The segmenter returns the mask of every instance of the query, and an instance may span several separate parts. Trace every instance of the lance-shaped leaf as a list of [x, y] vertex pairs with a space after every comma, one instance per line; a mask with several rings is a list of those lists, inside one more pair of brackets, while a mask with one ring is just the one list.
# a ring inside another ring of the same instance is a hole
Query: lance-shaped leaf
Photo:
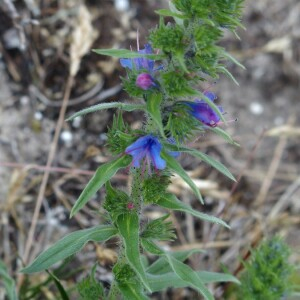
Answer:
[[160, 107], [162, 99], [162, 95], [163, 94], [153, 93], [149, 95], [147, 99], [147, 112], [149, 113], [153, 120], [156, 124], [162, 136], [164, 136], [163, 123], [162, 125], [161, 111]]
[[184, 281], [192, 288], [198, 291], [207, 300], [214, 300], [213, 296], [204, 284], [203, 280], [200, 277], [197, 272], [192, 269], [187, 265], [177, 260], [173, 257], [170, 255], [166, 255], [166, 256], [173, 271], [178, 277]]
[[62, 300], [68, 300], [71, 298], [69, 298], [67, 293], [60, 281], [55, 275], [48, 270], [47, 271], [47, 272], [51, 278], [54, 282], [60, 294]]
[[92, 106], [75, 113], [70, 117], [65, 120], [68, 121], [72, 120], [77, 117], [91, 113], [101, 110], [111, 109], [114, 108], [130, 112], [130, 111], [139, 110], [145, 110], [146, 108], [147, 107], [143, 104], [122, 103], [120, 103], [122, 102], [112, 102], [108, 103], [103, 103], [95, 105]]
[[201, 195], [199, 190], [195, 184], [189, 176], [177, 161], [177, 160], [163, 151], [162, 150], [161, 157], [167, 162], [167, 166], [173, 171], [179, 175], [191, 188], [195, 194], [203, 205], [204, 202]]
[[182, 19], [186, 19], [187, 17], [180, 13], [179, 12], [177, 13], [167, 9], [158, 9], [160, 10], [156, 10], [155, 13], [160, 14], [158, 15], [172, 17]]
[[238, 82], [235, 78], [231, 73], [231, 72], [226, 69], [227, 68], [221, 65], [220, 64], [217, 68], [219, 72], [220, 72], [226, 75], [232, 80], [233, 80], [234, 83], [239, 86], [239, 83]]
[[229, 135], [231, 134], [229, 134], [221, 128], [219, 127], [213, 127], [207, 126], [206, 129], [208, 129], [212, 131], [221, 137], [226, 141], [231, 144], [236, 146], [240, 146], [237, 142], [233, 140], [233, 138]]
[[140, 252], [139, 237], [139, 219], [137, 213], [131, 212], [133, 213], [124, 214], [118, 217], [116, 224], [117, 224], [120, 233], [123, 239], [125, 248], [125, 254], [128, 261], [130, 265], [139, 277], [142, 282], [149, 292], [152, 292], [147, 281], [146, 274], [142, 264]]
[[84, 189], [71, 210], [70, 217], [74, 216], [96, 193], [110, 178], [114, 176], [119, 169], [127, 167], [130, 164], [131, 160], [130, 156], [124, 155], [114, 160], [104, 164], [98, 168], [93, 176], [87, 185]]
[[[171, 269], [169, 264], [165, 257], [160, 257], [152, 264], [146, 269], [146, 272], [149, 273], [157, 275], [165, 273], [171, 272]], [[169, 252], [169, 254], [173, 256], [176, 259], [182, 262], [183, 262], [190, 256], [195, 253], [203, 253], [204, 251], [200, 249], [193, 249], [189, 250], [186, 250], [174, 252]]]
[[9, 274], [7, 269], [3, 261], [0, 260], [0, 282], [2, 282], [6, 291], [7, 296], [9, 300], [17, 300], [18, 298], [16, 290], [16, 286], [15, 281]]
[[210, 156], [209, 156], [206, 154], [196, 150], [181, 146], [174, 145], [168, 144], [166, 144], [164, 145], [172, 151], [175, 151], [184, 152], [199, 158], [203, 161], [210, 165], [229, 178], [234, 181], [236, 181], [234, 177], [228, 169], [221, 163]]
[[[148, 281], [150, 285], [153, 292], [160, 291], [164, 290], [170, 287], [179, 288], [187, 287], [190, 285], [186, 281], [181, 279], [176, 273], [172, 272], [168, 272], [168, 273], [152, 275], [148, 274]], [[196, 272], [204, 284], [212, 283], [217, 282], [231, 282], [239, 284], [239, 281], [233, 276], [229, 274], [210, 272], [196, 271]]]
[[175, 195], [171, 194], [165, 194], [155, 203], [160, 206], [169, 209], [173, 210], [182, 211], [190, 214], [202, 220], [211, 222], [219, 224], [228, 228], [230, 228], [230, 226], [220, 219], [216, 217], [212, 216], [199, 212], [195, 210], [190, 206], [184, 203], [177, 199]]
[[140, 287], [136, 284], [118, 284], [118, 287], [121, 292], [122, 296], [123, 296], [124, 300], [150, 300], [144, 293], [141, 287]]
[[102, 225], [91, 228], [77, 231], [69, 234], [57, 242], [45, 251], [40, 254], [30, 265], [20, 271], [23, 273], [27, 273], [28, 274], [42, 271], [50, 267], [54, 264], [60, 261], [65, 259], [81, 250], [87, 242], [91, 241], [98, 242], [104, 242], [112, 237], [117, 234], [117, 229], [109, 225]]
[[120, 58], [135, 58], [144, 57], [149, 59], [158, 60], [164, 58], [164, 55], [154, 54], [144, 54], [139, 52], [133, 51], [126, 49], [93, 49], [92, 51], [98, 54], [108, 56]]

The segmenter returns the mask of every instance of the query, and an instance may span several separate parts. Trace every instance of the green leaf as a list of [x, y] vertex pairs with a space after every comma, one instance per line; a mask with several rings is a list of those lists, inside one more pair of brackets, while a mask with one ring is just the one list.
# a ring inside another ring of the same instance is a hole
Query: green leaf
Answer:
[[156, 10], [155, 13], [160, 14], [158, 15], [172, 17], [182, 19], [186, 19], [187, 17], [182, 14], [174, 12], [170, 11], [172, 10], [164, 9], [158, 9], [160, 10]]
[[124, 300], [148, 300], [151, 299], [147, 297], [140, 286], [139, 288], [137, 284], [118, 284], [118, 287], [121, 292], [123, 297], [124, 297]]
[[102, 165], [98, 168], [93, 176], [84, 189], [72, 208], [70, 215], [70, 218], [74, 216], [90, 199], [91, 197], [95, 195], [98, 190], [112, 177], [114, 176], [119, 169], [124, 168], [128, 166], [132, 160], [130, 156], [124, 155], [114, 160], [109, 162]]
[[68, 295], [60, 281], [57, 277], [48, 270], [46, 270], [48, 274], [49, 274], [51, 278], [54, 282], [60, 294], [62, 300], [69, 300], [69, 299]]
[[[148, 281], [150, 285], [153, 292], [161, 291], [170, 287], [179, 288], [187, 287], [190, 285], [186, 281], [181, 279], [176, 273], [172, 272], [162, 274], [148, 275]], [[204, 284], [218, 282], [231, 282], [239, 284], [239, 281], [233, 276], [229, 274], [210, 272], [196, 271], [197, 274]]]
[[160, 107], [162, 99], [162, 94], [153, 93], [149, 95], [147, 99], [147, 110], [151, 117], [158, 127], [160, 132], [163, 137], [165, 136], [164, 133], [161, 115], [161, 111]]
[[[146, 272], [155, 275], [157, 275], [170, 272], [171, 270], [170, 266], [168, 262], [165, 257], [161, 257], [158, 259], [151, 265], [146, 269]], [[169, 252], [169, 255], [171, 255], [176, 259], [182, 262], [184, 261], [190, 256], [195, 253], [201, 253], [205, 252], [199, 249], [190, 249], [192, 250], [188, 250], [173, 252]]]
[[2, 282], [3, 283], [9, 300], [17, 300], [18, 298], [16, 290], [16, 287], [14, 279], [10, 276], [5, 265], [3, 261], [0, 260], [0, 282]]
[[98, 54], [108, 56], [120, 58], [129, 58], [127, 59], [133, 58], [144, 57], [149, 59], [158, 60], [164, 58], [164, 55], [154, 54], [145, 54], [133, 51], [126, 49], [93, 49], [92, 51]]
[[163, 255], [164, 253], [164, 251], [152, 241], [148, 239], [144, 238], [141, 238], [141, 243], [143, 248], [148, 252], [155, 255]]
[[224, 66], [218, 66], [217, 69], [222, 73], [226, 75], [232, 80], [233, 80], [234, 83], [239, 86], [239, 84], [237, 80], [235, 78], [231, 73], [231, 72], [227, 70]]
[[233, 282], [237, 284], [240, 284], [240, 282], [237, 278], [230, 274], [213, 272], [201, 271], [199, 272], [197, 272], [199, 276], [203, 281], [204, 283], [221, 282]]
[[241, 146], [235, 141], [234, 141], [232, 137], [225, 131], [219, 127], [208, 127], [206, 128], [212, 131], [221, 137], [226, 141], [233, 145], [237, 146]]
[[133, 270], [134, 270], [141, 280], [142, 282], [149, 292], [152, 292], [147, 281], [146, 274], [142, 264], [141, 259], [139, 244], [139, 219], [137, 213], [131, 212], [133, 213], [124, 214], [118, 217], [116, 224], [117, 224], [120, 233], [123, 239], [125, 247], [125, 254], [128, 261]]
[[20, 272], [29, 274], [42, 271], [49, 268], [54, 264], [60, 261], [65, 259], [81, 250], [87, 242], [91, 241], [98, 242], [104, 242], [112, 237], [117, 234], [117, 229], [109, 225], [101, 225], [92, 228], [76, 231], [67, 235], [38, 256], [30, 265], [22, 269]]
[[155, 203], [160, 206], [169, 209], [173, 210], [182, 211], [190, 214], [202, 220], [203, 220], [219, 224], [228, 228], [230, 228], [230, 226], [220, 219], [216, 217], [212, 216], [199, 212], [195, 210], [190, 206], [184, 203], [177, 199], [175, 195], [171, 194], [165, 194]]
[[167, 258], [171, 267], [178, 277], [184, 281], [188, 283], [189, 286], [196, 290], [203, 295], [205, 299], [210, 300], [214, 300], [214, 298], [210, 292], [205, 286], [204, 283], [197, 273], [187, 265], [177, 260], [173, 257], [170, 255], [166, 255]]
[[219, 54], [221, 55], [225, 58], [231, 61], [238, 66], [243, 69], [246, 69], [244, 65], [243, 65], [238, 61], [230, 54], [226, 51], [224, 50]]
[[139, 110], [145, 110], [146, 108], [144, 104], [135, 104], [127, 103], [115, 102], [111, 102], [109, 103], [103, 103], [92, 106], [75, 113], [70, 117], [66, 119], [66, 121], [70, 121], [79, 116], [86, 115], [86, 114], [95, 112], [100, 110], [104, 110], [108, 109], [115, 108], [130, 112], [130, 111]]
[[204, 202], [201, 195], [199, 190], [195, 184], [185, 171], [177, 161], [177, 160], [163, 151], [161, 153], [161, 157], [167, 162], [167, 166], [173, 171], [179, 175], [191, 188], [195, 194], [199, 199], [202, 204], [204, 204]]
[[231, 173], [223, 164], [211, 157], [201, 152], [194, 149], [189, 148], [181, 146], [166, 144], [165, 146], [171, 150], [172, 151], [177, 151], [184, 152], [199, 158], [203, 161], [210, 165], [229, 178], [234, 181], [236, 181], [234, 177]]

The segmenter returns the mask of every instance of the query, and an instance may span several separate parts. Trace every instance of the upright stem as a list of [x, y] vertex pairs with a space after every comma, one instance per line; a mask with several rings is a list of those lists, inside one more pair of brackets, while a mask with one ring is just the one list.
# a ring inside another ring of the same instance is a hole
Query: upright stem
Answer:
[[[134, 209], [136, 209], [138, 213], [137, 214], [138, 216], [143, 204], [142, 189], [142, 180], [144, 171], [142, 169], [144, 168], [140, 168], [132, 171], [133, 180], [132, 183], [131, 193], [131, 197], [130, 201], [134, 204]], [[111, 285], [109, 293], [107, 299], [110, 300], [116, 300], [119, 298], [120, 294], [117, 284], [116, 280], [114, 279]], [[123, 240], [121, 237], [120, 242], [119, 252], [118, 259], [118, 263], [122, 262], [127, 263], [125, 254], [124, 253], [124, 247]]]

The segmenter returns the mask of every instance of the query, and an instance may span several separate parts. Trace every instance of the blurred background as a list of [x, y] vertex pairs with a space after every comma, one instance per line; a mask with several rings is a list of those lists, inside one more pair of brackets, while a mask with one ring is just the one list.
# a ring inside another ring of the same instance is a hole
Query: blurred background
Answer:
[[[104, 196], [103, 190], [73, 219], [69, 219], [70, 209], [96, 168], [111, 158], [106, 146], [106, 131], [112, 120], [113, 111], [98, 112], [63, 124], [56, 141], [55, 134], [64, 96], [68, 98], [66, 117], [85, 107], [105, 101], [125, 100], [129, 97], [122, 91], [120, 76], [126, 76], [117, 59], [95, 55], [90, 50], [96, 48], [136, 48], [137, 31], [141, 46], [145, 45], [149, 29], [157, 24], [158, 17], [153, 10], [168, 7], [168, 1], [148, 0], [85, 0], [27, 0], [19, 1], [1, 0], [0, 5], [0, 240], [0, 256], [21, 289], [27, 279], [17, 274], [17, 270], [43, 250], [69, 232], [104, 222], [99, 212]], [[166, 246], [171, 250], [199, 248], [207, 250], [206, 254], [195, 256], [189, 261], [192, 266], [211, 271], [220, 271], [223, 265], [233, 274], [238, 276], [243, 267], [240, 260], [249, 256], [249, 248], [254, 247], [263, 239], [279, 233], [292, 249], [291, 262], [299, 265], [300, 189], [300, 2], [296, 0], [246, 0], [242, 24], [247, 28], [238, 30], [239, 39], [227, 31], [220, 43], [245, 66], [246, 71], [228, 62], [228, 68], [239, 82], [239, 86], [223, 75], [217, 81], [204, 84], [201, 88], [211, 88], [218, 96], [218, 104], [222, 105], [230, 122], [223, 126], [241, 146], [227, 145], [222, 139], [208, 132], [192, 142], [194, 147], [214, 157], [226, 165], [238, 179], [238, 183], [233, 183], [206, 165], [186, 155], [181, 155], [180, 160], [205, 197], [206, 205], [201, 206], [185, 184], [175, 177], [170, 188], [179, 198], [200, 211], [220, 217], [230, 224], [231, 231], [212, 224], [200, 222], [189, 216], [173, 214], [172, 218], [177, 230], [178, 240]], [[60, 267], [62, 283], [69, 287], [86, 275], [88, 269], [98, 261], [96, 277], [107, 285], [112, 280], [111, 267], [116, 258], [115, 243], [97, 245], [90, 243], [66, 266]], [[29, 282], [42, 286], [36, 299], [57, 299], [55, 290], [44, 284], [47, 273], [30, 276]], [[175, 293], [171, 291], [153, 295], [153, 299], [201, 299], [190, 290], [182, 289]], [[135, 128], [143, 122], [143, 114], [126, 112], [123, 117]], [[114, 183], [125, 190], [128, 184], [126, 172], [120, 172], [114, 178]], [[223, 299], [228, 285], [210, 286], [217, 299]], [[144, 211], [148, 219], [160, 216], [162, 212], [153, 206]], [[38, 196], [44, 171], [49, 173], [45, 191]], [[54, 156], [50, 166], [46, 167], [51, 150]], [[38, 197], [42, 200], [40, 210], [37, 204]], [[70, 81], [70, 69], [75, 80]], [[4, 292], [0, 287], [0, 299]]]

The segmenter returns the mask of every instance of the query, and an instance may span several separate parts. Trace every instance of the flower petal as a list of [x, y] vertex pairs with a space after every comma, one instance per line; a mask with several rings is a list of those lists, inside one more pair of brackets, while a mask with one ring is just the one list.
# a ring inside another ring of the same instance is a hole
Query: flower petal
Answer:
[[163, 169], [166, 167], [166, 161], [160, 157], [161, 149], [162, 147], [160, 143], [156, 140], [157, 141], [153, 142], [149, 150], [149, 152], [150, 158], [155, 168], [158, 169], [162, 170]]
[[132, 70], [133, 66], [133, 64], [132, 59], [126, 59], [122, 58], [121, 60], [120, 58], [120, 63], [124, 68], [128, 68]]

